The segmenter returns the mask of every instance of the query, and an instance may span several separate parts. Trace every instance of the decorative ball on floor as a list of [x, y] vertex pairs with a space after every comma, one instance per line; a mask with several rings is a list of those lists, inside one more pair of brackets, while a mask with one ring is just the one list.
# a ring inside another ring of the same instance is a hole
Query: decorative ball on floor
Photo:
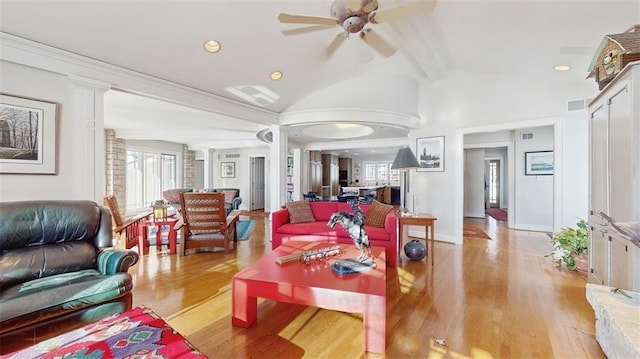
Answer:
[[414, 239], [409, 242], [405, 244], [404, 249], [405, 254], [410, 260], [415, 261], [419, 261], [425, 258], [427, 253], [427, 249], [425, 245], [419, 240]]

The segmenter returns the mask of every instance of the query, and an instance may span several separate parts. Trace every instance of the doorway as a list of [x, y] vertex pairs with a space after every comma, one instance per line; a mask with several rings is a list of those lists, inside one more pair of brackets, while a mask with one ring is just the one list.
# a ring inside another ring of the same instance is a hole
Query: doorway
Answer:
[[249, 210], [253, 211], [256, 210], [260, 210], [265, 208], [265, 157], [251, 157], [250, 178], [250, 203]]
[[501, 171], [502, 166], [501, 163], [501, 159], [490, 159], [485, 161], [485, 208], [501, 208], [501, 194], [502, 190]]

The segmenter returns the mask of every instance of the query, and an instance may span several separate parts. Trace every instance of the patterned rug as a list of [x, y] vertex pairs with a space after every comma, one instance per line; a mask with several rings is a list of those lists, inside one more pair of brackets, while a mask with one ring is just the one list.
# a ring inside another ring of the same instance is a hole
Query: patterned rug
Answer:
[[250, 235], [255, 226], [256, 222], [255, 220], [242, 220], [237, 222], [236, 227], [237, 232], [239, 241], [246, 240], [247, 240], [249, 235]]
[[478, 228], [467, 227], [463, 227], [463, 237], [468, 238], [488, 239], [492, 239], [487, 235], [487, 233], [482, 230]]
[[488, 208], [485, 210], [485, 214], [490, 216], [495, 219], [499, 221], [507, 221], [508, 215], [506, 211], [499, 208]]
[[90, 358], [94, 359], [113, 358], [208, 358], [198, 351], [182, 336], [167, 324], [162, 318], [146, 307], [138, 307], [129, 311], [100, 321], [41, 342], [31, 347], [7, 355], [0, 358]]

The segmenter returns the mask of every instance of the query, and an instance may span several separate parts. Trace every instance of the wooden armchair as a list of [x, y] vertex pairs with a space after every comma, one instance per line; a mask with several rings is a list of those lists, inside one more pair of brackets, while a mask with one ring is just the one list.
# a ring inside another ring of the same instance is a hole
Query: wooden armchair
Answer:
[[125, 249], [129, 249], [138, 246], [139, 240], [139, 222], [148, 219], [152, 213], [149, 211], [124, 220], [118, 206], [117, 198], [112, 195], [104, 196], [104, 205], [111, 210], [112, 216], [113, 231], [116, 235], [116, 237], [123, 241]]
[[181, 239], [182, 251], [182, 255], [186, 254], [187, 250], [196, 248], [213, 247], [223, 247], [225, 253], [230, 253], [230, 247], [231, 231], [228, 231], [227, 218], [225, 206], [225, 195], [222, 193], [180, 193], [182, 216]]

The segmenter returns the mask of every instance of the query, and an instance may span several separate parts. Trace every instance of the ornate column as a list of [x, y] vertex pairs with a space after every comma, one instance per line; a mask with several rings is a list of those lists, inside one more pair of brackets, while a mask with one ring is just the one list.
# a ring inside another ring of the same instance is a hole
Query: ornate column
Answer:
[[66, 120], [72, 121], [74, 125], [74, 151], [73, 160], [75, 164], [74, 182], [74, 197], [80, 199], [91, 199], [101, 204], [105, 193], [106, 163], [106, 155], [104, 125], [104, 94], [112, 86], [108, 83], [73, 75], [69, 75], [72, 92], [72, 101], [73, 105], [69, 116], [62, 116]]

